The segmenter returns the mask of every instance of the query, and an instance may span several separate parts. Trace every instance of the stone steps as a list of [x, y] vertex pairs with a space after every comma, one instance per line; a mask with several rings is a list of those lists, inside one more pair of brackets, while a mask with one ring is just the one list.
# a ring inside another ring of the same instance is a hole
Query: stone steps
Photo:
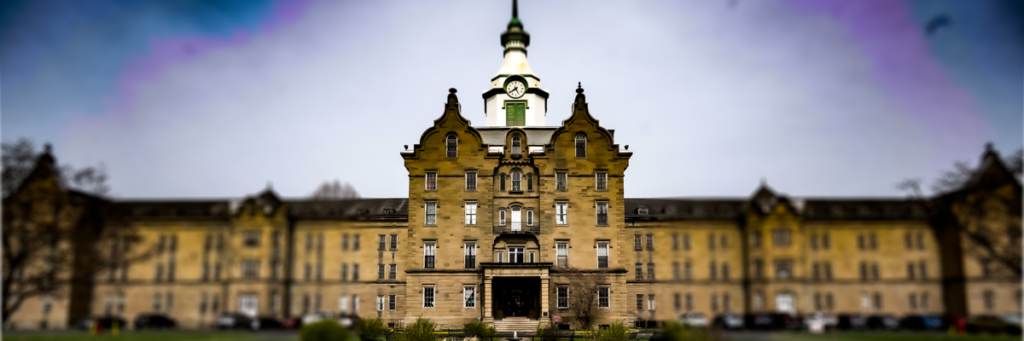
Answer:
[[497, 332], [508, 332], [531, 333], [535, 332], [539, 324], [539, 320], [532, 320], [525, 317], [508, 317], [504, 319], [494, 321], [494, 326]]

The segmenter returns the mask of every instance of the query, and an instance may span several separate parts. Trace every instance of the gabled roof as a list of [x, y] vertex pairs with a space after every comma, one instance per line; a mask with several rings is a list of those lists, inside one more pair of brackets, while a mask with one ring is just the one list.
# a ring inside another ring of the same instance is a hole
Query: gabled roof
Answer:
[[549, 144], [553, 133], [558, 127], [523, 126], [525, 127], [474, 127], [481, 135], [484, 144], [495, 146], [505, 144], [505, 138], [509, 130], [515, 128], [523, 130], [525, 132], [528, 145], [544, 145]]

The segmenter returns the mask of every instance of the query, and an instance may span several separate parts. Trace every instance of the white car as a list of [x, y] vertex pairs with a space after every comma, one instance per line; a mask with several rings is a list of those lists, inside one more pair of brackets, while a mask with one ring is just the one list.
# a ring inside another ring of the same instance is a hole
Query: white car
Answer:
[[708, 327], [708, 319], [704, 314], [696, 312], [688, 312], [680, 316], [679, 320], [682, 324], [686, 326], [697, 327]]
[[335, 315], [331, 312], [319, 312], [311, 314], [305, 315], [302, 320], [304, 326], [306, 325], [318, 322], [322, 320], [335, 320]]
[[838, 318], [834, 315], [818, 312], [806, 316], [804, 320], [804, 325], [808, 327], [808, 329], [818, 329], [835, 328], [838, 324]]

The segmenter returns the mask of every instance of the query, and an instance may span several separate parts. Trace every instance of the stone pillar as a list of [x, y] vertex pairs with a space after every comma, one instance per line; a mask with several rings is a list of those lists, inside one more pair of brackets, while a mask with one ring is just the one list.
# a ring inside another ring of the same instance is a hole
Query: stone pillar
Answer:
[[485, 274], [483, 284], [483, 303], [484, 315], [483, 322], [490, 323], [494, 321], [493, 315], [492, 300], [493, 293], [492, 284], [492, 278], [489, 274]]
[[550, 326], [551, 319], [549, 307], [549, 298], [550, 288], [549, 281], [550, 283], [550, 278], [546, 273], [540, 277], [541, 303], [541, 315], [539, 318], [541, 324]]

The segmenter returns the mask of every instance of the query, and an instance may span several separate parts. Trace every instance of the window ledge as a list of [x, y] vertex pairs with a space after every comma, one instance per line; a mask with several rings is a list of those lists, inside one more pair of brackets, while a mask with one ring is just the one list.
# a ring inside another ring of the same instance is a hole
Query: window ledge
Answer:
[[521, 190], [515, 191], [511, 191], [511, 190], [507, 193], [512, 194], [522, 194], [525, 192]]

